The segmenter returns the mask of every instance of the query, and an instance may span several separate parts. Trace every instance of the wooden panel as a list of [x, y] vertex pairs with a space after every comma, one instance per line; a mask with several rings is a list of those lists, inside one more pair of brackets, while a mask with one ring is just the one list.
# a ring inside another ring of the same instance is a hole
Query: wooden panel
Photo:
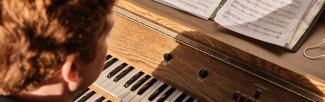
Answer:
[[[260, 41], [243, 36], [230, 31], [211, 21], [206, 21], [185, 13], [162, 5], [154, 2], [151, 0], [119, 0], [117, 6], [143, 18], [167, 28], [179, 34], [175, 38], [182, 36], [187, 37], [193, 40], [201, 43], [212, 48], [223, 52], [234, 57], [236, 57], [248, 63], [256, 65], [261, 69], [286, 80], [308, 89], [319, 95], [325, 96], [325, 64], [323, 64], [325, 59], [317, 60], [310, 60], [303, 57], [302, 52], [305, 47], [318, 43], [323, 38], [325, 38], [324, 31], [325, 33], [325, 24], [324, 20], [319, 21], [314, 30], [300, 50], [294, 53], [286, 51], [282, 49]], [[321, 49], [312, 54], [319, 54], [325, 50]]]
[[[116, 19], [116, 24], [109, 38], [109, 53], [123, 61], [163, 81], [196, 97], [202, 101], [215, 101], [226, 102], [233, 101], [232, 97], [235, 92], [239, 92], [248, 98], [254, 99], [251, 97], [255, 94], [256, 90], [261, 90], [263, 95], [257, 100], [264, 102], [305, 102], [309, 100], [297, 95], [277, 86], [236, 68], [213, 58], [197, 50], [179, 43], [175, 39], [165, 36], [136, 23], [130, 21], [119, 16]], [[202, 69], [205, 69], [209, 71], [208, 77], [204, 79], [197, 78], [197, 72]], [[171, 53], [173, 57], [172, 61], [168, 62], [163, 61], [163, 55], [166, 53]]]

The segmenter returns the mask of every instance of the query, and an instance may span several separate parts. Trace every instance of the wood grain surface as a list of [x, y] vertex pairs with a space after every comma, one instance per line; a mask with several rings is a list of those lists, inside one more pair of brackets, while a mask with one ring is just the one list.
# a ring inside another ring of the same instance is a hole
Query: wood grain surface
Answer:
[[[158, 79], [183, 91], [184, 92], [196, 97], [203, 102], [207, 101], [212, 102], [216, 101], [221, 102], [227, 102], [234, 101], [233, 97], [234, 93], [238, 92], [247, 99], [250, 99], [254, 101], [269, 102], [306, 102], [311, 101], [303, 97], [263, 80], [230, 65], [222, 62], [188, 46], [178, 43], [174, 38], [168, 37], [143, 26], [118, 16], [117, 16], [115, 25], [108, 40], [109, 42], [109, 48], [108, 53], [133, 66]], [[202, 69], [206, 70], [210, 73], [207, 78], [202, 79], [197, 76], [197, 72]], [[173, 59], [169, 62], [163, 61], [163, 55], [166, 53], [170, 53], [173, 55]], [[263, 91], [261, 97], [257, 99], [253, 98], [253, 97], [257, 90]]]
[[[241, 35], [228, 30], [212, 21], [207, 21], [193, 16], [187, 13], [179, 11], [152, 1], [153, 0], [118, 0], [117, 6], [143, 18], [167, 28], [179, 34], [178, 36], [184, 36], [214, 49], [225, 53], [229, 55], [256, 66], [262, 70], [303, 87], [319, 95], [325, 96], [325, 59], [315, 60], [309, 60], [303, 56], [303, 49], [308, 46], [316, 44], [325, 38], [325, 20], [320, 20], [313, 30], [306, 42], [303, 45], [297, 52], [289, 52], [281, 48], [250, 38]], [[325, 51], [323, 48], [312, 52], [311, 54], [314, 55], [320, 54]]]
[[98, 94], [105, 97], [107, 99], [111, 101], [112, 102], [120, 102], [120, 99], [117, 98], [107, 93], [103, 90], [96, 86], [96, 85], [93, 84], [87, 88], [91, 89], [90, 90], [94, 91]]

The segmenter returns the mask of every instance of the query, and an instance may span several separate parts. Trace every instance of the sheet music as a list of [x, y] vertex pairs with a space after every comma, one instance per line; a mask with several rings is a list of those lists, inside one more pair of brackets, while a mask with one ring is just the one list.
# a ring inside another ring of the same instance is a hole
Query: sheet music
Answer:
[[153, 1], [159, 2], [166, 5], [182, 10], [190, 13], [200, 17], [204, 19], [209, 19], [212, 15], [213, 13], [219, 5], [222, 0], [155, 0]]
[[218, 11], [217, 16], [213, 19], [221, 25], [236, 32], [238, 32], [247, 36], [264, 41], [281, 46], [285, 45], [287, 41], [287, 38], [292, 37], [298, 25], [299, 24], [308, 8], [314, 0], [227, 0], [223, 7]]

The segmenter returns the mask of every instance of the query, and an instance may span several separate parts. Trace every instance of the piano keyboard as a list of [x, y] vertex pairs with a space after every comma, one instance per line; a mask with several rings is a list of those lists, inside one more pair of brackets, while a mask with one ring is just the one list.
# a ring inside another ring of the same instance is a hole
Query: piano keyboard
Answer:
[[111, 102], [111, 101], [105, 98], [105, 97], [98, 94], [94, 91], [91, 90], [87, 88], [86, 90], [83, 90], [77, 93], [74, 98], [74, 100], [73, 98], [74, 102]]
[[[197, 102], [198, 100], [184, 93], [179, 90], [172, 87], [163, 82], [156, 79], [149, 75], [148, 75], [141, 71], [136, 69], [133, 67], [125, 63], [110, 55], [107, 55], [105, 64], [104, 69], [101, 73], [99, 77], [93, 84], [99, 88], [103, 90], [109, 94], [119, 99], [123, 102], [145, 102], [149, 101], [156, 102]], [[90, 97], [86, 95], [90, 92], [86, 92], [84, 96], [89, 97], [89, 102], [95, 100], [98, 96]]]

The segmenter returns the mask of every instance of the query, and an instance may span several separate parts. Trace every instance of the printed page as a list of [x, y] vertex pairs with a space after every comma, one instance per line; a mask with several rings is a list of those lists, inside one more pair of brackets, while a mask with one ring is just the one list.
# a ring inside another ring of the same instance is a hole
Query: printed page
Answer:
[[285, 45], [288, 39], [286, 38], [291, 38], [296, 30], [296, 29], [303, 17], [308, 8], [314, 0], [227, 0], [223, 7], [218, 11], [217, 15], [214, 19], [216, 22], [225, 27], [236, 32], [243, 34], [250, 37], [281, 46]]
[[154, 0], [154, 1], [167, 5], [171, 7], [185, 11], [195, 15], [204, 19], [209, 19], [212, 15], [216, 9], [219, 5], [222, 0]]

